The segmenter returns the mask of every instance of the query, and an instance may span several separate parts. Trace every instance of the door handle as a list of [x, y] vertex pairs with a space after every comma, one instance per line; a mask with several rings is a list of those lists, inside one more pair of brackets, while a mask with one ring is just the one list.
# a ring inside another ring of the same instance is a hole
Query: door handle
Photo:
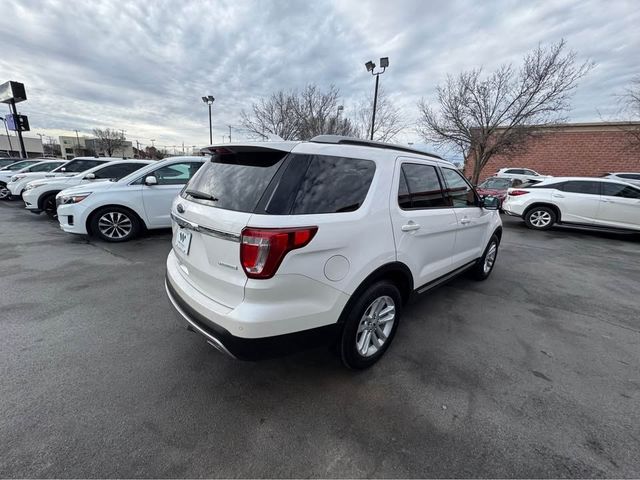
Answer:
[[467, 218], [463, 218], [460, 222], [463, 226], [464, 225], [471, 223], [471, 220]]
[[420, 225], [412, 222], [402, 226], [401, 229], [404, 232], [414, 231], [420, 229], [421, 227]]
[[552, 197], [555, 198], [565, 198], [565, 196], [560, 194], [552, 194]]
[[604, 198], [603, 198], [600, 200], [604, 203], [615, 203], [612, 200]]

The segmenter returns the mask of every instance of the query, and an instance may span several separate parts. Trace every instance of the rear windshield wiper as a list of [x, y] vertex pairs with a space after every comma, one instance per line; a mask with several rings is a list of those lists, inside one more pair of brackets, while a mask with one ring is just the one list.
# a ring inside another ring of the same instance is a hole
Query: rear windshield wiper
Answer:
[[211, 195], [204, 192], [197, 191], [197, 190], [188, 189], [184, 192], [191, 196], [195, 198], [207, 200], [212, 201], [218, 201], [218, 198], [216, 198]]

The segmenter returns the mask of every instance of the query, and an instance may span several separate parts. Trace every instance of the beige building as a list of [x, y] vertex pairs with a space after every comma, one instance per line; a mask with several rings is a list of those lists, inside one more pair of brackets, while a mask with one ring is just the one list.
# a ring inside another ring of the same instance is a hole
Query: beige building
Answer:
[[[59, 139], [62, 155], [66, 159], [71, 159], [77, 156], [84, 155], [88, 155], [107, 156], [107, 152], [100, 149], [97, 145], [96, 139], [92, 137], [80, 136], [60, 136]], [[132, 142], [125, 140], [123, 147], [118, 149], [112, 153], [112, 156], [117, 157], [133, 158], [134, 155]]]
[[[20, 158], [20, 145], [18, 137], [14, 135], [9, 136], [8, 138], [6, 134], [0, 134], [0, 156], [8, 155]], [[27, 155], [31, 158], [43, 156], [44, 152], [42, 143], [40, 138], [27, 137], [23, 135], [23, 138]]]

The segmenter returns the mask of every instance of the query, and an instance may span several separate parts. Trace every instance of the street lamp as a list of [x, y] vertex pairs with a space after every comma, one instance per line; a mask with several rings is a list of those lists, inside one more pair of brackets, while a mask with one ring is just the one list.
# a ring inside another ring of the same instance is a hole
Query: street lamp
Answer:
[[389, 57], [381, 57], [380, 60], [380, 65], [381, 71], [375, 72], [376, 64], [371, 61], [366, 62], [365, 66], [368, 72], [369, 72], [376, 77], [374, 98], [371, 127], [370, 139], [373, 140], [375, 121], [379, 81], [379, 75], [385, 72], [386, 69], [389, 65]]
[[10, 155], [8, 156], [12, 156], [13, 148], [12, 149], [11, 138], [8, 130], [7, 123], [5, 117], [0, 116], [0, 118], [3, 122], [5, 126], [5, 129], [9, 144], [10, 150]]
[[207, 104], [208, 105], [209, 115], [209, 122], [210, 138], [210, 142], [208, 143], [212, 144], [212, 126], [211, 113], [211, 109], [212, 105], [215, 100], [214, 96], [209, 95], [207, 96], [203, 96], [202, 98], [203, 102]]

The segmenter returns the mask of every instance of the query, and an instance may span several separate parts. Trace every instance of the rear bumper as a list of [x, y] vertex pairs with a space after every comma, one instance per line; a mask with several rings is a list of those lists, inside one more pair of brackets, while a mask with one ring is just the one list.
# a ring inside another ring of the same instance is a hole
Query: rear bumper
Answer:
[[170, 301], [180, 316], [182, 321], [188, 329], [203, 336], [209, 344], [221, 352], [233, 358], [243, 360], [257, 360], [278, 357], [306, 349], [329, 344], [335, 341], [339, 332], [339, 323], [293, 333], [261, 338], [243, 338], [232, 335], [229, 331], [205, 317], [190, 306], [178, 293], [167, 275], [165, 282], [165, 288]]

